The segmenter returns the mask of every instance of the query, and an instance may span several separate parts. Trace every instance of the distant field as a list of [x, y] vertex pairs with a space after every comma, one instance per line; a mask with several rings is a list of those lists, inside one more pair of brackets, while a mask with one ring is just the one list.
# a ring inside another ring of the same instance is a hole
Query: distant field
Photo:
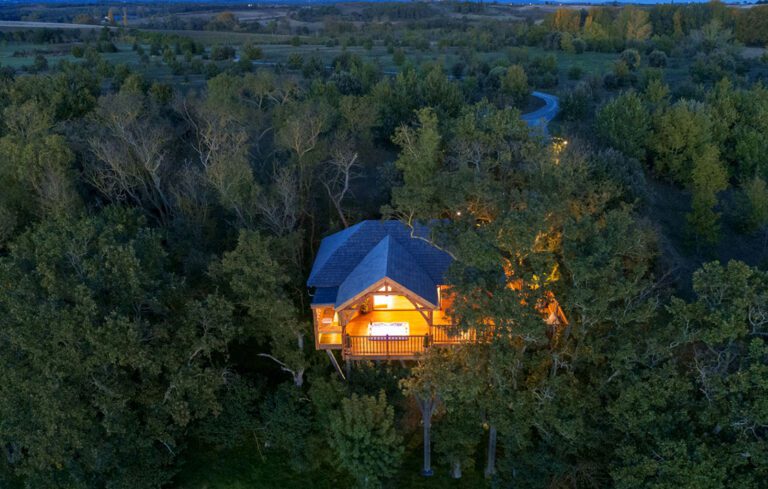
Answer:
[[[258, 33], [175, 30], [162, 31], [162, 32], [191, 38], [209, 47], [217, 45], [230, 45], [238, 48], [247, 42], [261, 46], [264, 55], [261, 64], [286, 63], [292, 54], [300, 54], [305, 60], [315, 56], [326, 66], [335, 58], [346, 51], [374, 62], [386, 73], [394, 73], [400, 70], [385, 46], [378, 44], [369, 50], [359, 46], [326, 46], [327, 38], [315, 36], [299, 36], [300, 45], [294, 47], [295, 36]], [[584, 52], [580, 54], [551, 51], [535, 47], [522, 47], [489, 52], [478, 52], [475, 56], [492, 66], [496, 63], [508, 63], [511, 52], [523, 62], [549, 55], [556, 57], [560, 82], [555, 92], [576, 84], [567, 77], [572, 67], [579, 67], [585, 75], [590, 74], [600, 75], [609, 72], [619, 54], [613, 53]], [[44, 54], [51, 66], [63, 60], [74, 62], [79, 61], [69, 54], [72, 44], [39, 44], [7, 42], [0, 44], [0, 64], [18, 69], [32, 65], [37, 54]], [[115, 53], [102, 53], [103, 58], [112, 63], [124, 63], [153, 80], [185, 86], [198, 85], [204, 81], [204, 75], [175, 76], [159, 57], [152, 57], [150, 63], [142, 64], [139, 57], [131, 48], [130, 43], [117, 43], [119, 51]], [[417, 64], [429, 61], [438, 61], [449, 71], [461, 58], [459, 48], [434, 48], [424, 51], [413, 48], [403, 48], [410, 62]], [[673, 83], [687, 76], [691, 60], [671, 58], [665, 73], [667, 80]], [[759, 48], [745, 48], [744, 56], [757, 57], [764, 51]]]

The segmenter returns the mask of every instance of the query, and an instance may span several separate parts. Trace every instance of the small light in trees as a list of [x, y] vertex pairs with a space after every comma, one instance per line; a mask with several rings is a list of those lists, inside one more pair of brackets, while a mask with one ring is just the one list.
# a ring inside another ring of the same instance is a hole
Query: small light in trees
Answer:
[[554, 137], [552, 139], [552, 148], [554, 159], [555, 164], [560, 164], [560, 155], [565, 149], [568, 144], [568, 141], [562, 138]]
[[456, 213], [457, 214], [455, 215], [460, 217], [462, 215], [461, 211], [457, 211]]

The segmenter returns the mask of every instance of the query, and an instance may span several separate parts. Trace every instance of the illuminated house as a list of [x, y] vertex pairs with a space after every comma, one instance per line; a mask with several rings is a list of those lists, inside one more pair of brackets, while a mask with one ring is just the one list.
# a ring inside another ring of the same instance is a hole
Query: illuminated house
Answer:
[[[475, 341], [476, 331], [460, 332], [451, 327], [451, 320], [447, 313], [452, 302], [444, 277], [452, 259], [450, 255], [430, 244], [428, 238], [429, 228], [417, 225], [413, 230], [398, 221], [365, 221], [325, 238], [322, 242], [307, 283], [312, 293], [312, 306], [316, 349], [341, 350], [343, 358], [350, 360], [373, 359], [415, 359], [428, 348]], [[554, 300], [554, 310], [549, 304], [541, 313], [552, 316], [547, 321], [558, 321], [562, 313]]]
[[340, 349], [346, 359], [411, 359], [439, 340], [456, 342], [460, 338], [449, 338], [444, 327], [451, 324], [444, 312], [449, 305], [449, 298], [445, 296], [444, 275], [452, 260], [449, 255], [433, 246], [426, 240], [428, 231], [427, 227], [416, 227], [412, 238], [410, 229], [398, 221], [365, 221], [328, 237], [322, 241], [307, 284], [314, 290], [312, 304], [317, 349]]

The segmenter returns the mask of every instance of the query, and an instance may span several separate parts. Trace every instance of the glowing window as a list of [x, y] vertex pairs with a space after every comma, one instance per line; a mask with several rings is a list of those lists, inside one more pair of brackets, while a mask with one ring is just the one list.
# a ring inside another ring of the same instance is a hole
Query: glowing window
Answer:
[[374, 308], [391, 309], [393, 308], [394, 300], [394, 296], [390, 295], [373, 295], [373, 302]]

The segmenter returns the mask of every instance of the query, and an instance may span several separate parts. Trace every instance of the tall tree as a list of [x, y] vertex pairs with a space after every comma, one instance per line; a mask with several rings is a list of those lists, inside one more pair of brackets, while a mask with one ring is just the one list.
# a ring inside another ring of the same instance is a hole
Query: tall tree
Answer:
[[235, 249], [224, 254], [221, 261], [212, 266], [212, 275], [229, 289], [237, 304], [244, 308], [247, 319], [245, 333], [257, 339], [268, 339], [271, 349], [259, 354], [273, 361], [286, 373], [290, 375], [295, 387], [302, 387], [308, 363], [305, 342], [310, 329], [296, 305], [298, 298], [292, 293], [291, 266], [292, 253], [286, 253], [284, 246], [293, 246], [289, 239], [273, 239], [253, 231], [242, 231]]
[[395, 429], [393, 408], [388, 405], [386, 396], [382, 390], [378, 397], [353, 395], [342, 400], [339, 412], [331, 419], [330, 444], [336, 452], [339, 462], [356, 480], [359, 488], [376, 488], [381, 486], [382, 481], [393, 476], [400, 465], [403, 451], [402, 439]]
[[421, 109], [417, 114], [418, 120], [417, 127], [402, 126], [397, 129], [393, 141], [402, 149], [395, 164], [402, 173], [403, 179], [403, 185], [393, 189], [392, 201], [395, 211], [405, 216], [412, 215], [426, 216], [434, 214], [440, 198], [438, 194], [439, 190], [436, 180], [442, 164], [442, 142], [436, 113], [431, 109]]
[[627, 156], [640, 159], [644, 158], [650, 127], [650, 116], [640, 96], [635, 91], [628, 91], [613, 99], [600, 108], [597, 114], [597, 129], [599, 137], [607, 144], [621, 151]]
[[0, 414], [3, 420], [0, 435], [10, 456], [10, 469], [35, 487], [156, 487], [168, 482], [175, 471], [174, 464], [184, 452], [189, 432], [201, 421], [222, 412], [221, 394], [234, 374], [228, 368], [228, 345], [240, 331], [232, 319], [232, 307], [218, 296], [201, 294], [194, 297], [182, 279], [172, 273], [160, 233], [147, 229], [134, 213], [112, 208], [92, 218], [50, 220], [15, 239], [8, 256], [0, 258], [0, 323], [2, 327]]

